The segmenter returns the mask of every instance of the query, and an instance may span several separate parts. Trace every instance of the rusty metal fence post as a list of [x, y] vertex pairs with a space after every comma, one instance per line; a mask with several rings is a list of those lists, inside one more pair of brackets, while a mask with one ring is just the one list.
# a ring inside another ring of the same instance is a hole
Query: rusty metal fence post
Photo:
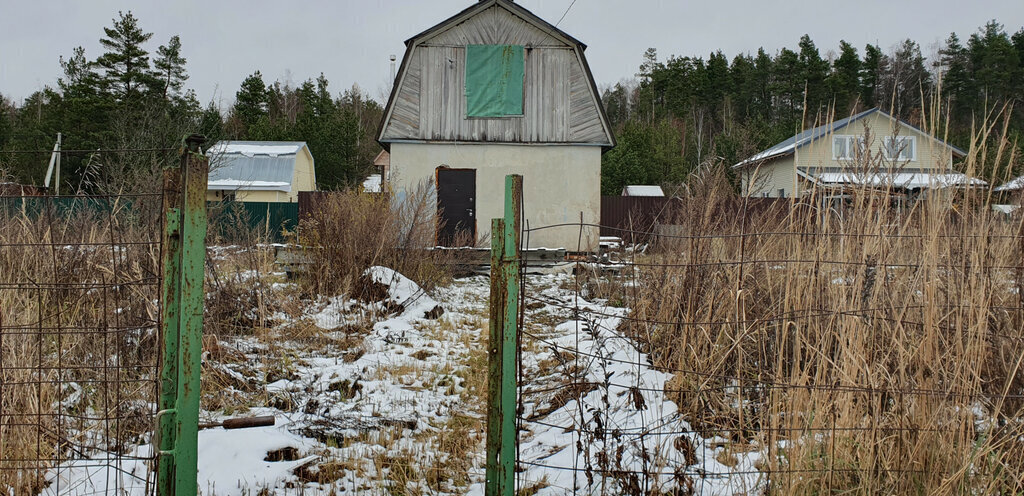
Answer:
[[156, 441], [158, 461], [157, 494], [161, 496], [182, 495], [194, 496], [197, 492], [197, 451], [203, 307], [204, 293], [203, 288], [207, 216], [205, 203], [209, 160], [202, 155], [200, 148], [205, 138], [193, 134], [185, 139], [180, 166], [166, 170], [164, 177], [164, 199], [161, 307], [161, 370], [159, 388], [159, 410], [157, 414]]
[[507, 175], [505, 187], [505, 219], [492, 219], [491, 279], [490, 296], [488, 401], [485, 496], [513, 496], [515, 491], [514, 479], [516, 456], [516, 382], [517, 363], [520, 275], [519, 251], [521, 234], [521, 204], [523, 181], [522, 175]]

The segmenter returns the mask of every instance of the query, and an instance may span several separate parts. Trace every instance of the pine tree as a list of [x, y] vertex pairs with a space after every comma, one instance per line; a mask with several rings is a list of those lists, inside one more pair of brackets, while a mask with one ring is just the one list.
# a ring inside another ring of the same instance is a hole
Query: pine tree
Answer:
[[733, 93], [733, 87], [729, 72], [729, 64], [728, 60], [720, 50], [714, 52], [710, 55], [706, 65], [707, 83], [707, 89], [704, 93], [703, 99], [714, 114], [718, 114], [718, 109], [720, 109], [726, 95]]
[[[1021, 28], [1010, 38], [1017, 52], [1019, 64], [1019, 74], [1024, 73], [1024, 28]], [[1018, 83], [1016, 90], [1016, 95], [1024, 95], [1024, 77], [1019, 77], [1017, 81]], [[1018, 107], [1018, 112], [1024, 113], [1024, 105]]]
[[1002, 25], [993, 20], [988, 22], [978, 33], [972, 35], [968, 42], [968, 48], [975, 78], [980, 89], [992, 104], [999, 104], [1018, 96], [1016, 92], [1021, 76], [1021, 62], [1017, 49], [1005, 31]]
[[153, 74], [154, 78], [159, 80], [159, 89], [164, 99], [169, 99], [178, 96], [188, 76], [185, 66], [187, 60], [181, 56], [181, 44], [179, 36], [175, 35], [170, 40], [167, 45], [161, 45], [157, 50], [153, 63], [155, 70]]
[[66, 98], [75, 95], [96, 94], [101, 84], [101, 78], [95, 70], [95, 64], [86, 58], [84, 48], [80, 46], [73, 49], [72, 55], [66, 59], [62, 56], [58, 60], [64, 73], [62, 77], [58, 78], [58, 86]]
[[969, 60], [967, 51], [962, 45], [956, 33], [951, 33], [947, 39], [945, 47], [940, 52], [939, 67], [943, 94], [951, 103], [951, 117], [954, 121], [969, 122], [970, 110], [976, 100], [977, 91], [974, 80], [969, 71]]
[[836, 118], [844, 117], [855, 110], [855, 104], [859, 96], [861, 65], [861, 61], [855, 47], [845, 41], [840, 41], [840, 54], [833, 64], [833, 69], [828, 79], [828, 87], [834, 101]]
[[616, 83], [612, 88], [606, 88], [602, 95], [602, 102], [606, 110], [606, 114], [613, 129], [620, 129], [623, 124], [630, 119], [630, 95], [628, 90], [620, 83]]
[[640, 84], [637, 97], [638, 99], [638, 112], [647, 116], [648, 122], [653, 122], [655, 110], [659, 103], [664, 103], [660, 97], [661, 91], [656, 76], [659, 71], [664, 70], [665, 66], [657, 61], [657, 50], [654, 48], [648, 48], [643, 55], [643, 61], [636, 76], [640, 79]]
[[772, 113], [773, 104], [772, 97], [773, 60], [763, 48], [759, 48], [757, 55], [754, 60], [754, 86], [757, 90], [754, 114], [761, 119], [768, 121]]
[[[7, 144], [12, 138], [13, 120], [15, 112], [15, 104], [2, 94], [0, 94], [0, 150], [4, 149]], [[0, 165], [0, 181], [3, 181], [3, 175], [9, 171], [2, 170], [2, 165]]]
[[334, 102], [328, 88], [329, 82], [322, 72], [316, 80], [316, 92], [313, 100], [315, 113], [320, 116], [324, 116], [334, 112], [335, 108]]
[[734, 95], [733, 102], [735, 109], [736, 117], [741, 120], [747, 120], [755, 110], [756, 101], [759, 94], [755, 73], [756, 69], [754, 60], [748, 55], [741, 54], [734, 57], [730, 67], [730, 77]]
[[773, 107], [775, 111], [775, 119], [782, 127], [787, 127], [791, 130], [800, 124], [800, 112], [803, 106], [804, 76], [800, 61], [799, 54], [787, 48], [783, 48], [776, 57], [773, 64], [773, 77], [772, 92], [776, 98], [773, 102]]
[[805, 124], [812, 124], [816, 119], [815, 114], [821, 111], [821, 107], [825, 100], [826, 87], [825, 82], [829, 69], [829, 63], [822, 59], [818, 50], [808, 34], [804, 34], [799, 41], [799, 64], [803, 86], [802, 91], [806, 101], [806, 110], [807, 118], [811, 121]]
[[890, 63], [887, 71], [881, 72], [881, 105], [895, 115], [908, 119], [920, 111], [922, 100], [922, 94], [926, 97], [931, 94], [931, 75], [926, 69], [919, 45], [912, 40], [908, 39], [901, 43], [890, 58]]
[[[58, 59], [64, 73], [58, 80], [58, 91], [44, 90], [44, 97], [47, 102], [44, 106], [50, 122], [43, 128], [45, 133], [51, 135], [61, 132], [65, 135], [63, 144], [65, 148], [94, 149], [111, 145], [113, 140], [112, 123], [116, 104], [114, 95], [105, 91], [103, 76], [96, 71], [97, 63], [88, 61], [83, 47], [76, 47], [70, 57]], [[66, 184], [77, 184], [80, 177], [78, 169], [85, 157], [79, 156], [67, 156], [64, 165]]]
[[865, 48], [865, 55], [861, 70], [860, 83], [860, 88], [861, 100], [867, 108], [879, 107], [878, 94], [881, 73], [884, 71], [887, 64], [887, 58], [877, 45], [868, 44]]
[[200, 117], [199, 125], [200, 131], [207, 139], [207, 144], [212, 144], [226, 136], [223, 129], [223, 120], [219, 109], [211, 100]]
[[1018, 53], [1018, 58], [1021, 63], [1024, 64], [1024, 28], [1020, 28], [1012, 37], [1012, 42]]
[[149, 71], [150, 67], [148, 52], [141, 46], [152, 37], [152, 33], [146, 33], [138, 25], [138, 21], [129, 10], [127, 13], [119, 12], [119, 19], [113, 20], [113, 27], [103, 29], [106, 37], [100, 39], [100, 43], [107, 51], [96, 60], [96, 64], [103, 69], [103, 80], [108, 89], [118, 95], [121, 101], [133, 100], [145, 90], [154, 86], [155, 82]]
[[233, 132], [236, 138], [244, 138], [249, 137], [249, 132], [258, 122], [262, 118], [267, 118], [269, 98], [268, 90], [262, 78], [262, 74], [258, 70], [244, 79], [236, 95], [236, 100], [232, 112], [232, 119], [238, 122]]

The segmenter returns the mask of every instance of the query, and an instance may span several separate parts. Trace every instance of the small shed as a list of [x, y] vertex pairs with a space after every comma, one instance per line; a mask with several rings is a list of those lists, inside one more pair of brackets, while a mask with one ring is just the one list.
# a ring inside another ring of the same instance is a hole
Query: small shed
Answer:
[[652, 185], [626, 185], [622, 192], [622, 196], [643, 197], [665, 197], [664, 192], [660, 186]]
[[[504, 176], [517, 173], [524, 176], [524, 219], [532, 227], [575, 224], [598, 225], [600, 218], [600, 171], [602, 154], [616, 144], [580, 41], [510, 0], [482, 0], [405, 41], [407, 47], [382, 120], [377, 140], [390, 154], [389, 169], [383, 177], [396, 202], [426, 183], [437, 196], [438, 244], [449, 245], [461, 240], [472, 244], [489, 235], [490, 219], [503, 216]], [[572, 225], [534, 231], [529, 237], [529, 247], [563, 247], [573, 251], [595, 251], [599, 243], [597, 228]]]
[[297, 202], [299, 192], [316, 190], [314, 160], [306, 142], [251, 141], [219, 141], [209, 148], [206, 153], [210, 157], [211, 165], [208, 181], [207, 201], [276, 202]]

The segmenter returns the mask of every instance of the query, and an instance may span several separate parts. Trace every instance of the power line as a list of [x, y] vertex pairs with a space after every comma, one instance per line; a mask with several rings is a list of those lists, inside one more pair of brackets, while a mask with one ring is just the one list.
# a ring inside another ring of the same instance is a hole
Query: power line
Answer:
[[102, 153], [120, 152], [165, 152], [177, 150], [177, 148], [141, 148], [137, 149], [123, 148], [121, 149], [79, 149], [45, 150], [0, 150], [1, 154], [50, 154], [54, 153], [69, 154]]
[[573, 0], [558, 21], [556, 22], [555, 27], [557, 27], [560, 23], [566, 16], [568, 12], [569, 12], [576, 2], [578, 0]]

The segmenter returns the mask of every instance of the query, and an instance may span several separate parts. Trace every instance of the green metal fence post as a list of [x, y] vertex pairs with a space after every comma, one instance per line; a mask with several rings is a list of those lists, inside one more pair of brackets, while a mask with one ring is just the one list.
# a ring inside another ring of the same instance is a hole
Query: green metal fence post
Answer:
[[486, 475], [485, 496], [513, 496], [515, 489], [514, 481], [516, 448], [516, 378], [517, 366], [520, 265], [518, 255], [520, 245], [521, 227], [522, 176], [510, 175], [506, 177], [505, 200], [505, 219], [492, 219], [492, 231], [489, 345], [488, 408], [487, 434]]
[[160, 496], [194, 496], [197, 492], [197, 449], [204, 290], [205, 239], [207, 224], [205, 203], [208, 169], [208, 162], [199, 149], [204, 140], [200, 135], [187, 137], [180, 168], [170, 170], [165, 173], [163, 273], [161, 316], [162, 333], [159, 408], [157, 419], [158, 474], [157, 491]]
[[198, 428], [200, 401], [200, 379], [204, 299], [205, 239], [207, 227], [206, 196], [208, 169], [208, 159], [201, 154], [200, 147], [205, 138], [191, 135], [187, 140], [188, 151], [186, 155], [184, 175], [184, 191], [181, 233], [182, 240], [180, 338], [178, 394], [177, 403], [176, 490], [177, 496], [192, 496], [197, 494], [197, 474]]
[[163, 221], [161, 262], [162, 270], [162, 282], [160, 311], [161, 330], [160, 373], [156, 439], [158, 462], [156, 486], [158, 496], [172, 496], [174, 487], [173, 481], [175, 469], [174, 449], [176, 419], [174, 415], [177, 395], [179, 333], [180, 303], [180, 268], [181, 246], [180, 229], [181, 213], [180, 204], [183, 168], [175, 167], [164, 170], [163, 189]]

